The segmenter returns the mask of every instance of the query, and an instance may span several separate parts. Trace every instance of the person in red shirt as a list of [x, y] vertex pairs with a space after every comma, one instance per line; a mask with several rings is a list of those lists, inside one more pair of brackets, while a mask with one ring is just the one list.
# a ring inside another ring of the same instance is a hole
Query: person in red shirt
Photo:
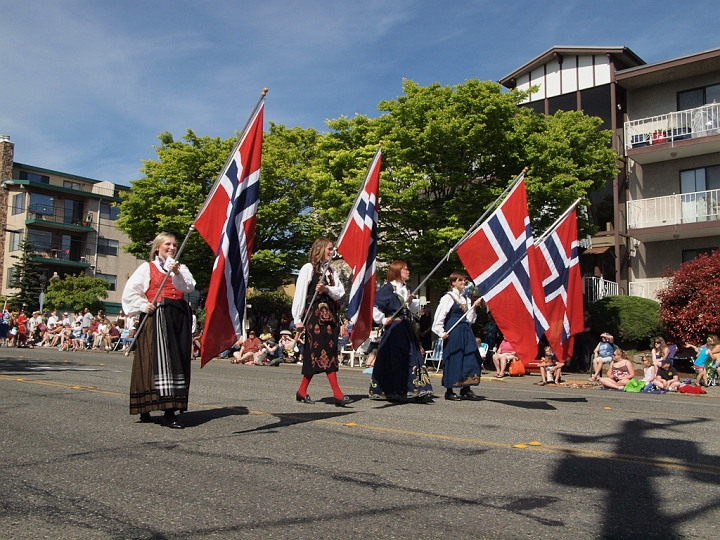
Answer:
[[255, 336], [255, 331], [251, 330], [248, 335], [248, 337], [243, 343], [240, 350], [233, 353], [234, 359], [231, 363], [240, 364], [253, 365], [262, 346], [262, 343], [260, 339]]

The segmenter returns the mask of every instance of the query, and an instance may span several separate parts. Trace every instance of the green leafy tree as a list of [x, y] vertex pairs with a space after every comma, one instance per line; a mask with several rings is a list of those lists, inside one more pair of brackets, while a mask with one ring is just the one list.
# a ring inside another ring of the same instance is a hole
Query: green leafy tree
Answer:
[[50, 309], [69, 310], [76, 312], [80, 312], [87, 306], [93, 313], [105, 308], [104, 301], [108, 295], [109, 283], [102, 279], [82, 274], [80, 275], [67, 275], [62, 279], [54, 278], [49, 281], [46, 296], [46, 304]]
[[[579, 111], [559, 111], [553, 116], [538, 114], [527, 108], [520, 108], [514, 120], [516, 135], [522, 142], [520, 149], [520, 160], [530, 167], [526, 184], [533, 231], [537, 235], [543, 233], [567, 207], [579, 197], [587, 197], [590, 192], [601, 190], [609, 180], [617, 174], [617, 156], [610, 146], [611, 140], [611, 130], [599, 130], [602, 120], [596, 117], [590, 117]], [[596, 228], [582, 211], [578, 215], [578, 225], [581, 235], [596, 233]], [[580, 205], [590, 205], [588, 199]]]
[[12, 266], [15, 270], [14, 282], [13, 288], [17, 288], [18, 292], [11, 296], [8, 301], [9, 305], [14, 310], [19, 310], [23, 309], [29, 313], [39, 308], [39, 295], [42, 290], [41, 277], [39, 270], [41, 263], [34, 258], [35, 254], [32, 242], [25, 238], [20, 245], [21, 255], [12, 255], [18, 262]]
[[[549, 118], [517, 105], [527, 94], [519, 91], [504, 92], [498, 84], [474, 79], [453, 87], [434, 84], [424, 87], [406, 79], [403, 84], [404, 96], [381, 102], [378, 107], [384, 114], [374, 120], [361, 115], [350, 119], [343, 117], [327, 122], [332, 131], [319, 142], [318, 157], [314, 163], [315, 203], [319, 218], [331, 238], [339, 233], [378, 143], [382, 140], [383, 164], [380, 191], [379, 255], [385, 262], [398, 258], [406, 260], [414, 271], [421, 274], [432, 269], [523, 168], [530, 167], [526, 179], [531, 214], [536, 233], [540, 233], [577, 198], [603, 186], [615, 173], [615, 154], [609, 146], [610, 133], [598, 131], [599, 121], [579, 113], [561, 113]], [[438, 275], [443, 277], [460, 263], [453, 257]], [[586, 230], [591, 226], [580, 217], [581, 227]]]

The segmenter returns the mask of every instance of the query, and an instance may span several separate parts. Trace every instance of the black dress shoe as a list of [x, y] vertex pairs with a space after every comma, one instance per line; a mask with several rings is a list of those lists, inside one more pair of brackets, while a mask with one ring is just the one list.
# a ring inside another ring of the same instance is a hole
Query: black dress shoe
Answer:
[[150, 413], [145, 412], [147, 413], [141, 413], [140, 415], [139, 422], [144, 423], [150, 423], [153, 421], [151, 416]]
[[445, 397], [446, 400], [457, 401], [459, 401], [461, 398], [453, 392], [446, 392]]
[[476, 398], [476, 396], [472, 390], [468, 387], [464, 387], [460, 392], [460, 397], [466, 399], [471, 399], [471, 400]]
[[308, 404], [313, 404], [314, 402], [309, 396], [309, 395], [304, 396], [304, 397], [299, 394], [299, 392], [296, 392], [296, 401]]
[[184, 425], [174, 416], [163, 416], [163, 425], [170, 428], [175, 429], [184, 429]]
[[346, 395], [340, 399], [334, 398], [334, 403], [336, 407], [344, 407], [350, 403], [352, 403], [351, 402], [350, 398]]

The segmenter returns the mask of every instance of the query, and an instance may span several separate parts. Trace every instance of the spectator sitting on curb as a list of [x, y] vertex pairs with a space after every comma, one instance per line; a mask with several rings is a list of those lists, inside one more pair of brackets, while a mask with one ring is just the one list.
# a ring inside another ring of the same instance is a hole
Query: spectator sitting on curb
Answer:
[[610, 364], [613, 360], [613, 351], [618, 348], [613, 343], [614, 339], [612, 335], [606, 332], [601, 335], [601, 340], [594, 350], [594, 358], [593, 362], [594, 368], [594, 374], [588, 379], [591, 381], [597, 381], [601, 375], [602, 369], [604, 364]]
[[662, 390], [671, 391], [677, 391], [681, 384], [677, 370], [673, 367], [671, 367], [671, 362], [669, 358], [664, 358], [660, 368], [658, 368], [654, 383], [654, 386]]

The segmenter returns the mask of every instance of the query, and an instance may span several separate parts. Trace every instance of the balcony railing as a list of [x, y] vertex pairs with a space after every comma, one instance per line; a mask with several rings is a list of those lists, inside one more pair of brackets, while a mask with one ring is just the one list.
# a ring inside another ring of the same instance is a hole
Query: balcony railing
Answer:
[[635, 229], [717, 220], [720, 212], [720, 189], [704, 191], [637, 200], [627, 202], [627, 220], [629, 229]]
[[626, 153], [630, 149], [652, 145], [669, 143], [690, 138], [705, 137], [712, 135], [720, 134], [720, 104], [713, 103], [705, 106], [627, 122], [624, 124]]
[[629, 283], [629, 296], [636, 296], [653, 300], [658, 301], [657, 294], [660, 290], [664, 290], [668, 287], [669, 283], [668, 279], [664, 278], [657, 278], [653, 279], [637, 279]]
[[35, 204], [28, 207], [28, 219], [35, 219], [57, 223], [61, 223], [88, 227], [92, 227], [92, 215], [86, 212], [81, 215], [74, 213], [66, 213], [63, 208], [56, 208], [53, 206]]
[[594, 303], [608, 296], [618, 296], [618, 284], [615, 282], [596, 277], [587, 276], [583, 278], [583, 291], [589, 303]]
[[30, 239], [32, 250], [35, 256], [45, 259], [53, 259], [58, 261], [68, 261], [86, 263], [90, 263], [90, 251], [84, 242], [79, 242], [71, 241], [69, 245], [58, 245]]

